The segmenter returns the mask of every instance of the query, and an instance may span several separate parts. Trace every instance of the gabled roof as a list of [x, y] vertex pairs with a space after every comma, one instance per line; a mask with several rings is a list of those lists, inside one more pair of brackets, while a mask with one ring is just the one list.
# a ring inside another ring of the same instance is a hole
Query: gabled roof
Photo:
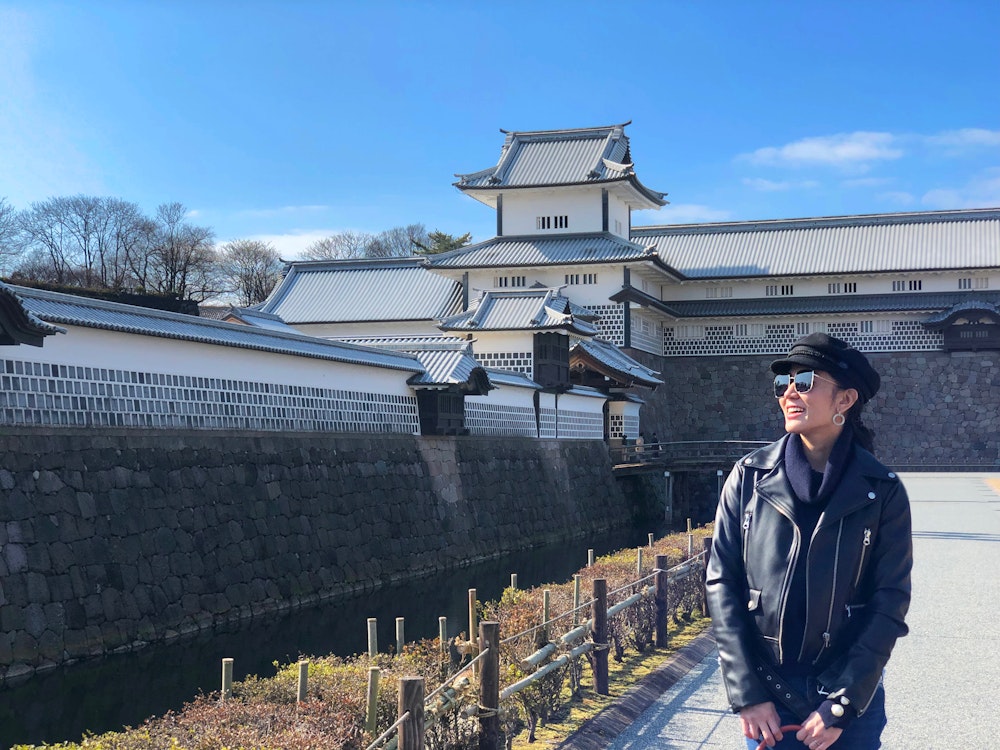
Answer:
[[276, 314], [288, 324], [325, 323], [367, 321], [399, 321], [434, 320], [461, 310], [461, 286], [455, 281], [429, 271], [422, 258], [393, 258], [354, 260], [308, 261], [291, 263], [282, 281], [259, 308], [262, 312]]
[[632, 227], [632, 240], [655, 246], [663, 262], [691, 279], [717, 279], [749, 277], [901, 272], [989, 268], [1000, 268], [1000, 208], [888, 214], [690, 225]]
[[215, 319], [226, 320], [230, 322], [236, 322], [267, 329], [292, 333], [299, 333], [298, 331], [284, 322], [280, 316], [252, 308], [230, 307], [222, 317]]
[[501, 387], [505, 386], [520, 387], [536, 390], [542, 390], [542, 386], [533, 380], [529, 375], [520, 372], [490, 368], [485, 368], [492, 384]]
[[12, 287], [28, 312], [42, 321], [111, 331], [262, 351], [421, 373], [423, 368], [413, 355], [329, 341], [304, 334], [269, 331], [257, 327], [205, 319], [195, 316], [22, 287]]
[[659, 207], [665, 204], [664, 194], [646, 188], [635, 176], [628, 138], [623, 132], [627, 123], [602, 127], [563, 130], [504, 132], [506, 137], [496, 166], [471, 173], [454, 175], [460, 179], [455, 186], [474, 195], [478, 192], [494, 193], [500, 190], [516, 188], [587, 185], [626, 181], [632, 187], [637, 208]]
[[410, 377], [408, 383], [415, 386], [435, 386], [468, 385], [471, 391], [482, 395], [492, 388], [485, 369], [479, 365], [472, 352], [472, 342], [462, 338], [445, 336], [381, 336], [377, 337], [347, 337], [335, 339], [363, 346], [371, 346], [389, 350], [406, 352], [416, 357], [426, 371]]
[[664, 383], [658, 378], [659, 372], [651, 369], [633, 359], [609, 342], [596, 338], [588, 340], [580, 340], [570, 348], [570, 369], [590, 369], [615, 381], [622, 387], [640, 385], [653, 388]]
[[67, 333], [64, 329], [46, 322], [35, 315], [25, 304], [14, 288], [0, 281], [0, 345], [10, 345], [25, 344], [41, 347], [45, 336], [57, 333]]
[[671, 274], [674, 270], [665, 266], [654, 248], [629, 241], [610, 233], [583, 233], [579, 234], [503, 236], [427, 258], [431, 268], [448, 269], [503, 268], [610, 263], [652, 262]]
[[594, 336], [597, 328], [591, 322], [574, 316], [570, 301], [555, 290], [543, 288], [531, 288], [519, 290], [491, 290], [483, 292], [480, 298], [471, 303], [469, 310], [443, 319], [438, 327], [446, 331], [465, 331], [562, 330], [582, 336]]

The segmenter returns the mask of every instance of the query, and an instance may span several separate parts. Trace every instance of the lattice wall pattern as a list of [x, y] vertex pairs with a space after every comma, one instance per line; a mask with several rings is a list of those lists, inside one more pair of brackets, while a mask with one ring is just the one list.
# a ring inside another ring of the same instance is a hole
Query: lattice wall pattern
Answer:
[[522, 373], [533, 376], [533, 355], [529, 352], [477, 352], [475, 357], [482, 367], [500, 369]]
[[534, 409], [530, 407], [507, 406], [467, 400], [465, 404], [465, 425], [471, 435], [515, 436], [536, 437], [536, 429]]
[[801, 323], [761, 324], [763, 330], [755, 329], [752, 334], [736, 336], [737, 324], [717, 324], [670, 326], [664, 327], [663, 356], [698, 356], [772, 354], [786, 352], [799, 337], [812, 331], [823, 330], [836, 337], [844, 340], [859, 350], [868, 352], [939, 351], [943, 349], [943, 333], [927, 330], [917, 321], [891, 321], [890, 333], [861, 333], [862, 324], [858, 321], [850, 321], [827, 323], [805, 322]]
[[0, 360], [0, 424], [211, 429], [419, 433], [416, 398], [354, 390], [318, 388], [240, 380], [8, 360]]

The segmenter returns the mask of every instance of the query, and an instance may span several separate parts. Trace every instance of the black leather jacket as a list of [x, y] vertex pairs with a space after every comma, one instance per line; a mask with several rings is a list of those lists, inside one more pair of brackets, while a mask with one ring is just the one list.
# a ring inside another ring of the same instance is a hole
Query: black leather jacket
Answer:
[[833, 694], [841, 690], [860, 714], [867, 710], [896, 640], [908, 632], [904, 620], [909, 605], [912, 556], [910, 509], [905, 489], [897, 477], [858, 444], [816, 527], [808, 553], [806, 623], [800, 654], [784, 653], [789, 640], [784, 632], [787, 592], [801, 546], [800, 533], [794, 521], [793, 495], [785, 472], [784, 451], [787, 437], [747, 455], [737, 463], [726, 482], [717, 511], [713, 550], [707, 571], [709, 605], [728, 697], [734, 712], [746, 706], [774, 700], [754, 667], [760, 659], [769, 659], [772, 664], [814, 664], [813, 675]]

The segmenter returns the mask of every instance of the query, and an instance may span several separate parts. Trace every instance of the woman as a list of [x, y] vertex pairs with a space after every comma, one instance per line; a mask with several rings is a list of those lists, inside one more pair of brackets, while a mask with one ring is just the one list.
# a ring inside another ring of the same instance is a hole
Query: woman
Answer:
[[[877, 393], [881, 379], [863, 354], [827, 334], [811, 334], [797, 341], [787, 356], [772, 363], [775, 394], [784, 415], [785, 437], [740, 459], [725, 484], [717, 512], [713, 550], [707, 576], [710, 610], [728, 697], [752, 749], [763, 739], [768, 747], [851, 750], [875, 750], [885, 723], [882, 673], [897, 638], [908, 632], [904, 620], [909, 603], [912, 556], [909, 502], [900, 479], [872, 456], [872, 433], [860, 422], [861, 407]], [[782, 735], [781, 725], [802, 724], [800, 731]]]

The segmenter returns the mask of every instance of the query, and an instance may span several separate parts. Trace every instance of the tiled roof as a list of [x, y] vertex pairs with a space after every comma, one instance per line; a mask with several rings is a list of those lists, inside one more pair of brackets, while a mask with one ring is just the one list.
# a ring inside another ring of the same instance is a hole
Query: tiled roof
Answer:
[[1000, 303], [1000, 291], [905, 293], [891, 293], [871, 295], [832, 295], [821, 297], [791, 297], [733, 298], [706, 300], [660, 301], [631, 287], [612, 296], [611, 300], [620, 302], [628, 300], [642, 303], [678, 318], [689, 318], [821, 314], [838, 314], [896, 312], [926, 312], [943, 310], [968, 299], [970, 294], [975, 294], [976, 298], [994, 303]]
[[462, 190], [484, 189], [489, 190], [525, 187], [590, 184], [629, 180], [651, 206], [664, 205], [663, 193], [650, 190], [639, 183], [635, 176], [631, 157], [628, 137], [624, 134], [625, 123], [612, 126], [563, 130], [507, 132], [499, 160], [495, 166], [468, 174], [456, 174], [460, 181], [454, 184]]
[[36, 346], [42, 346], [44, 337], [57, 333], [66, 333], [64, 329], [43, 320], [36, 316], [24, 302], [23, 297], [17, 293], [20, 288], [13, 288], [0, 281], [0, 345], [26, 344]]
[[1000, 209], [967, 210], [694, 225], [632, 227], [632, 240], [656, 247], [663, 262], [689, 278], [725, 278], [920, 271], [1000, 267]]
[[574, 359], [578, 359], [585, 365], [615, 379], [626, 387], [635, 384], [653, 387], [664, 384], [658, 377], [659, 373], [634, 360], [614, 345], [601, 339], [594, 339], [578, 341], [570, 350], [570, 360], [572, 368]]
[[265, 330], [257, 327], [205, 319], [194, 316], [21, 287], [12, 287], [28, 311], [47, 323], [55, 323], [254, 350], [415, 372], [424, 370], [412, 355], [329, 341], [306, 335]]
[[470, 268], [518, 268], [522, 267], [641, 261], [660, 262], [657, 253], [647, 245], [640, 245], [609, 233], [589, 233], [556, 235], [499, 237], [428, 258], [431, 268], [465, 269]]
[[485, 368], [490, 379], [491, 383], [497, 386], [510, 386], [528, 388], [536, 390], [541, 390], [542, 386], [532, 380], [530, 376], [524, 373], [512, 371], [489, 368]]
[[559, 329], [585, 336], [593, 336], [596, 332], [596, 327], [588, 321], [574, 316], [568, 299], [558, 294], [554, 289], [531, 289], [504, 291], [492, 290], [483, 292], [480, 298], [472, 302], [468, 311], [442, 319], [438, 327], [446, 331], [475, 331], [548, 330]]
[[339, 261], [292, 262], [283, 280], [260, 309], [264, 312], [276, 314], [289, 324], [376, 321], [434, 320], [461, 310], [461, 286], [455, 281], [429, 271], [422, 258], [404, 258]]
[[247, 308], [231, 307], [222, 319], [229, 317], [233, 317], [242, 323], [270, 330], [280, 331], [292, 333], [298, 333], [298, 331], [283, 321], [280, 316], [268, 313], [252, 308]]
[[928, 328], [934, 329], [944, 327], [954, 319], [961, 317], [969, 317], [969, 313], [978, 318], [984, 314], [1000, 322], [1000, 304], [993, 303], [978, 299], [974, 299], [959, 303], [928, 318], [922, 323]]
[[424, 368], [425, 372], [412, 376], [408, 382], [412, 385], [445, 385], [469, 383], [477, 370], [486, 373], [475, 359], [470, 341], [458, 337], [438, 336], [382, 336], [369, 338], [355, 337], [335, 339], [363, 346], [372, 346], [390, 350], [407, 352], [416, 357]]

